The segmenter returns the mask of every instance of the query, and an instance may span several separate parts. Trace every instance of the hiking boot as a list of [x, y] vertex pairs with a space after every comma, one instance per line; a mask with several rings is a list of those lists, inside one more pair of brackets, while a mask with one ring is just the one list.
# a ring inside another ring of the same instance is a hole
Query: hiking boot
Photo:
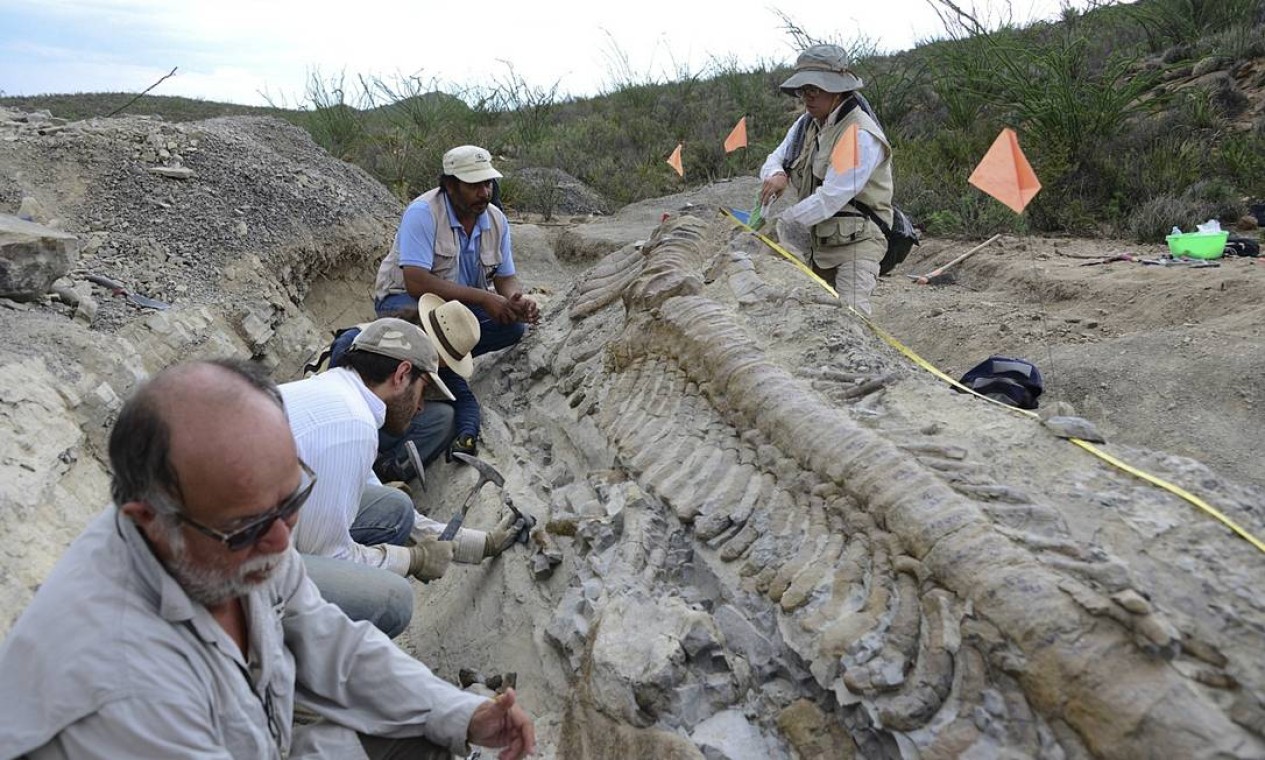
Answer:
[[398, 482], [409, 483], [416, 478], [417, 474], [407, 456], [394, 456], [390, 454], [386, 454], [379, 457], [373, 465], [373, 471], [382, 483]]

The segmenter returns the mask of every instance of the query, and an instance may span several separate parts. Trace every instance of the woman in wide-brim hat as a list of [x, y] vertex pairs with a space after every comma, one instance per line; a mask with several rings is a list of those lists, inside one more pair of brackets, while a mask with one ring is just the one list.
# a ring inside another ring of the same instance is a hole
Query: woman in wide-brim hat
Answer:
[[[883, 228], [870, 217], [874, 214], [890, 227], [893, 219], [892, 196], [891, 147], [871, 108], [858, 92], [864, 81], [850, 69], [846, 52], [837, 45], [812, 45], [798, 56], [793, 74], [779, 88], [785, 93], [802, 99], [806, 111], [791, 127], [782, 143], [769, 155], [761, 170], [761, 204], [767, 206], [776, 200], [788, 186], [793, 188], [799, 201], [779, 215], [779, 222], [796, 222], [810, 229], [809, 259], [814, 272], [836, 289], [842, 299], [867, 315], [870, 311], [870, 295], [878, 281], [879, 267], [887, 246]], [[854, 124], [857, 128], [856, 165], [836, 168], [832, 155], [837, 144]]]

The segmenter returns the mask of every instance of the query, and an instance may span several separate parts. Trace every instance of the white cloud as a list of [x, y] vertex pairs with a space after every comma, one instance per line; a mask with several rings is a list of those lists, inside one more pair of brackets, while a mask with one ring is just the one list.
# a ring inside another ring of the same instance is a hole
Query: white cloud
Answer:
[[[7, 0], [4, 12], [32, 20], [29, 33], [48, 36], [48, 28], [60, 29], [82, 60], [112, 60], [115, 72], [96, 72], [50, 53], [67, 42], [35, 36], [24, 50], [11, 44], [0, 48], [0, 71], [10, 92], [94, 90], [101, 81], [117, 82], [112, 89], [140, 90], [174, 66], [181, 67], [177, 77], [163, 84], [159, 92], [260, 104], [265, 90], [294, 102], [301, 96], [310, 71], [386, 76], [410, 74], [466, 86], [488, 84], [507, 75], [506, 60], [526, 82], [577, 94], [594, 94], [625, 74], [637, 79], [662, 79], [702, 71], [716, 59], [745, 65], [789, 63], [793, 58], [791, 40], [766, 0], [687, 4], [674, 0], [578, 5], [558, 1], [486, 0], [468, 8], [392, 0], [359, 0], [352, 4], [316, 0], [303, 4], [258, 0]], [[897, 0], [846, 9], [818, 0], [782, 0], [775, 6], [813, 35], [848, 40], [863, 36], [889, 49], [903, 49], [937, 32], [940, 23], [925, 0]], [[59, 62], [40, 71], [23, 71], [34, 49]], [[1031, 0], [1051, 6], [1056, 0]]]

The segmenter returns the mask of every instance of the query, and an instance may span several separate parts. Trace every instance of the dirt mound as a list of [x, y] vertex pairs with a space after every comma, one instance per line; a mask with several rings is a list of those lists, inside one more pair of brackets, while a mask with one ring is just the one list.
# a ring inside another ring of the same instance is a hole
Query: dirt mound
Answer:
[[[139, 117], [77, 122], [51, 131], [31, 129], [11, 111], [0, 111], [0, 131], [10, 135], [0, 156], [0, 208], [15, 213], [24, 207], [36, 222], [50, 222], [81, 237], [82, 249], [72, 280], [89, 273], [107, 276], [142, 294], [170, 303], [225, 303], [239, 287], [224, 281], [235, 273], [235, 265], [250, 255], [279, 276], [289, 300], [301, 302], [310, 279], [347, 255], [346, 243], [324, 236], [324, 231], [353, 228], [385, 237], [398, 219], [400, 204], [381, 185], [350, 164], [332, 160], [303, 130], [274, 118], [232, 117], [182, 125]], [[104, 298], [94, 327], [114, 330], [136, 313], [125, 302]], [[379, 245], [358, 254], [379, 256]]]
[[1265, 488], [1265, 467], [1258, 453], [1265, 448], [1265, 394], [1253, 379], [1265, 375], [1265, 356], [1261, 352], [1265, 306], [1259, 296], [1265, 286], [1265, 268], [1257, 259], [1229, 257], [1216, 260], [1217, 267], [1164, 266], [1133, 261], [1098, 262], [1126, 253], [1140, 260], [1164, 261], [1165, 247], [1112, 240], [1004, 238], [956, 267], [955, 283], [937, 287], [914, 284], [905, 274], [928, 271], [973, 246], [975, 242], [930, 241], [880, 286], [874, 302], [876, 320], [938, 367], [956, 377], [992, 354], [1029, 359], [1041, 369], [1047, 386], [1043, 402], [1065, 401], [1096, 422], [1111, 441], [1160, 449], [1202, 460], [1227, 477]]
[[507, 182], [512, 184], [516, 192], [513, 205], [515, 211], [541, 214], [547, 219], [557, 216], [601, 214], [609, 213], [609, 204], [595, 191], [573, 176], [557, 168], [528, 167], [513, 171]]

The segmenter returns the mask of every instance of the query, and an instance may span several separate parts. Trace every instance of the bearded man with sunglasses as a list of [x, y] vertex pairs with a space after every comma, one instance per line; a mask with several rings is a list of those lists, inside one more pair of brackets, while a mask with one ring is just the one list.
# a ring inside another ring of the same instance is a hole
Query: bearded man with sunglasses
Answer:
[[[870, 295], [876, 285], [887, 244], [885, 233], [872, 217], [877, 215], [889, 228], [893, 225], [891, 147], [872, 109], [858, 91], [863, 85], [862, 79], [850, 70], [846, 51], [837, 45], [819, 44], [805, 49], [798, 57], [793, 75], [779, 86], [785, 94], [802, 98], [806, 112], [793, 124], [782, 143], [768, 157], [761, 170], [761, 204], [768, 207], [789, 186], [793, 188], [799, 201], [781, 214], [778, 221], [799, 223], [810, 229], [810, 262], [815, 273], [829, 283], [847, 303], [867, 315], [871, 312]], [[858, 126], [857, 164], [840, 172], [833, 169], [831, 157], [836, 145], [851, 125]]]
[[[534, 749], [534, 727], [510, 690], [493, 701], [464, 692], [442, 680], [368, 623], [354, 622], [321, 597], [289, 540], [302, 506], [319, 481], [298, 457], [278, 390], [254, 364], [201, 361], [170, 368], [143, 385], [124, 406], [109, 438], [113, 504], [70, 546], [0, 646], [0, 747], [4, 756], [46, 760], [69, 758], [356, 758], [396, 756], [435, 758], [469, 753], [468, 743], [506, 748], [501, 757], [520, 758]], [[292, 725], [296, 702], [320, 716], [313, 724]]]
[[337, 367], [312, 377], [280, 386], [299, 454], [319, 476], [308, 505], [294, 531], [294, 544], [306, 561], [309, 574], [325, 598], [340, 607], [354, 620], [368, 620], [392, 638], [407, 628], [413, 609], [413, 592], [407, 577], [429, 582], [444, 575], [452, 561], [471, 564], [499, 555], [509, 542], [513, 514], [490, 532], [461, 528], [452, 542], [437, 540], [445, 525], [417, 514], [409, 495], [380, 483], [371, 469], [378, 452], [379, 430], [401, 437], [424, 404], [423, 393], [429, 386], [449, 401], [455, 398], [439, 376], [439, 352], [421, 327], [398, 318], [383, 318], [368, 324], [357, 334]]

